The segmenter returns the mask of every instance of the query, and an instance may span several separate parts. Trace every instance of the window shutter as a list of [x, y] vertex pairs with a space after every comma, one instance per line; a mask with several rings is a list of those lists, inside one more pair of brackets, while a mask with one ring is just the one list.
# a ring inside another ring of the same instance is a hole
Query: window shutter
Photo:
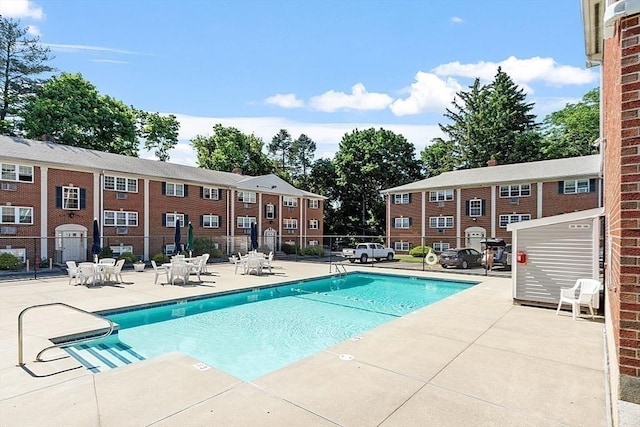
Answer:
[[398, 218], [392, 218], [393, 224], [393, 228], [397, 228], [396, 226], [397, 224], [396, 219]]
[[185, 214], [184, 217], [184, 224], [181, 225], [183, 226], [187, 226], [189, 222], [188, 217], [189, 219], [188, 215]]
[[411, 216], [408, 220], [410, 228], [412, 225], [412, 220]]
[[62, 208], [62, 187], [60, 186], [56, 186], [55, 190], [56, 192], [56, 208]]
[[184, 184], [184, 197], [188, 197], [188, 185]]
[[86, 209], [86, 189], [82, 189], [82, 187], [79, 192], [80, 199], [79, 204], [80, 209]]
[[393, 204], [395, 205], [396, 203], [397, 205], [396, 200], [395, 194], [391, 194], [393, 195], [390, 195], [392, 201], [392, 205]]
[[274, 219], [277, 218], [277, 205], [274, 205]]
[[413, 202], [412, 201], [412, 195], [413, 194], [409, 193], [408, 198], [409, 203]]
[[486, 215], [486, 201], [487, 200], [483, 199], [481, 201], [481, 214], [482, 216]]
[[166, 182], [162, 182], [162, 195], [166, 195]]
[[199, 223], [200, 227], [203, 227], [204, 226], [204, 222], [203, 219], [204, 215], [200, 215], [199, 219]]
[[468, 217], [470, 213], [470, 201], [468, 200], [466, 201], [465, 202], [465, 213]]
[[595, 192], [596, 190], [596, 179], [590, 179], [589, 182], [589, 191], [591, 192]]
[[560, 194], [564, 194], [564, 181], [558, 181], [558, 193]]
[[164, 212], [162, 215], [162, 226], [165, 227], [166, 227], [167, 223], [166, 219], [166, 215]]
[[200, 197], [201, 199], [204, 198], [204, 187], [200, 186]]

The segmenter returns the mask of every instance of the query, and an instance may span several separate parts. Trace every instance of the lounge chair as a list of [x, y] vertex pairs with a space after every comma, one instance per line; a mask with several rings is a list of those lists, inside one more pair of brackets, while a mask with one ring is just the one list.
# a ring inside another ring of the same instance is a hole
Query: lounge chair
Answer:
[[75, 261], [66, 261], [67, 269], [69, 277], [69, 284], [70, 286], [75, 279], [77, 285], [78, 280], [80, 276], [80, 272], [77, 265]]
[[[593, 319], [594, 318], [593, 303], [595, 297], [599, 295], [600, 281], [593, 279], [578, 279], [573, 287], [560, 289], [560, 299], [556, 313], [558, 315], [563, 303], [568, 303], [572, 305], [572, 314], [573, 320], [576, 320], [576, 316], [580, 314], [580, 305], [587, 305]], [[576, 292], [579, 288], [579, 293], [576, 298]]]
[[157, 284], [157, 280], [158, 278], [161, 274], [166, 276], [168, 282], [168, 271], [166, 267], [162, 266], [158, 267], [155, 261], [151, 259], [151, 264], [154, 270], [155, 276], [154, 280], [154, 284]]

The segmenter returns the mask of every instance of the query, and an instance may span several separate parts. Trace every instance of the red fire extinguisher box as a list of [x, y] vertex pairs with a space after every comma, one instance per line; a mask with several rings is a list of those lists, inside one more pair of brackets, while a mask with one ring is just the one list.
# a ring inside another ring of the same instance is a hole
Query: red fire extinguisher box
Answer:
[[521, 251], [520, 251], [518, 252], [517, 253], [517, 263], [524, 264], [526, 264], [527, 260], [527, 255], [525, 252]]

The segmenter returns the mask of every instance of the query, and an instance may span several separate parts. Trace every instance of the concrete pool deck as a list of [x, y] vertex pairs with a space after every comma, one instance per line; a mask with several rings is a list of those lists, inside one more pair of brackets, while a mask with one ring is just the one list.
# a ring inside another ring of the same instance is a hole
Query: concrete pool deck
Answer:
[[69, 286], [66, 276], [16, 281], [0, 281], [0, 426], [281, 426], [285, 425], [316, 426], [604, 426], [608, 424], [604, 366], [603, 319], [584, 317], [574, 321], [567, 310], [557, 317], [554, 310], [514, 305], [511, 298], [511, 279], [432, 272], [409, 272], [347, 265], [347, 271], [363, 270], [383, 273], [478, 281], [478, 285], [311, 356], [251, 382], [245, 382], [215, 369], [202, 369], [197, 360], [177, 352], [94, 375], [56, 348], [43, 356], [51, 362], [33, 362], [38, 351], [50, 345], [49, 338], [102, 326], [98, 321], [59, 307], [30, 310], [24, 317], [24, 369], [17, 366], [17, 320], [19, 312], [30, 305], [61, 302], [90, 311], [103, 310], [327, 275], [328, 264], [275, 261], [273, 274], [258, 277], [235, 275], [233, 264], [211, 264], [208, 269], [213, 273], [188, 286], [154, 285], [154, 270], [123, 272], [124, 283], [94, 287]]

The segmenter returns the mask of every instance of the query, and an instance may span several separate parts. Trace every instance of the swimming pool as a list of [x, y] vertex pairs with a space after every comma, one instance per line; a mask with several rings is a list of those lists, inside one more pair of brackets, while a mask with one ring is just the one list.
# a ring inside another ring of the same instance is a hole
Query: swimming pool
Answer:
[[380, 325], [473, 286], [475, 282], [450, 281], [372, 273], [353, 273], [345, 275], [288, 283], [281, 285], [224, 295], [173, 302], [146, 308], [106, 313], [101, 313], [119, 325], [118, 333], [108, 338], [66, 348], [70, 354], [94, 372], [105, 370], [175, 351], [184, 353], [202, 362], [201, 367], [211, 366], [247, 381], [257, 378]]

